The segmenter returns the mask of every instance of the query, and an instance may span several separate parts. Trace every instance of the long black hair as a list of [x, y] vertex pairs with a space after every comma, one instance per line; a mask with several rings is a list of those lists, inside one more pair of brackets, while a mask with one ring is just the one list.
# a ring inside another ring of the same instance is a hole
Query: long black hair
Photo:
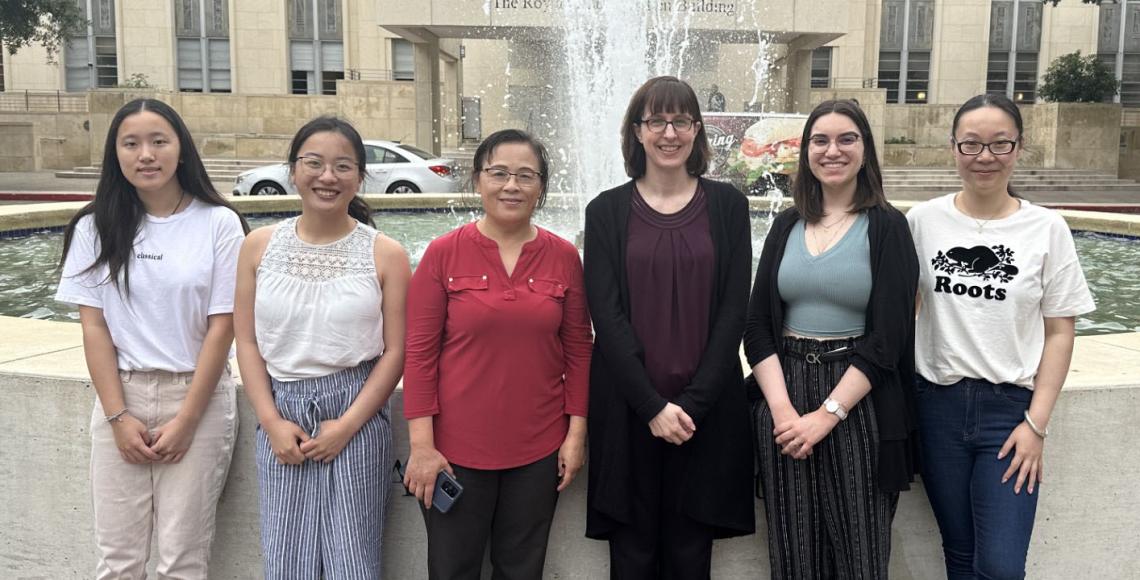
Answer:
[[[361, 184], [367, 178], [366, 153], [362, 138], [357, 130], [348, 122], [334, 116], [320, 116], [311, 120], [301, 127], [295, 135], [289, 147], [288, 156], [290, 174], [293, 175], [300, 150], [303, 145], [309, 138], [318, 133], [330, 132], [339, 134], [346, 138], [353, 150], [355, 156]], [[362, 223], [375, 227], [370, 206], [358, 195], [355, 195], [348, 206], [348, 212], [351, 217]]]
[[836, 113], [847, 117], [855, 124], [864, 147], [864, 162], [857, 175], [856, 186], [853, 202], [854, 210], [859, 211], [873, 207], [887, 207], [887, 203], [882, 182], [882, 173], [879, 165], [877, 151], [869, 122], [857, 102], [851, 99], [826, 100], [815, 107], [805, 122], [801, 140], [797, 173], [792, 188], [794, 204], [803, 220], [808, 223], [817, 223], [823, 216], [823, 196], [821, 183], [811, 171], [808, 150], [814, 125], [819, 118], [827, 114]]
[[540, 209], [545, 205], [549, 180], [549, 158], [547, 150], [541, 142], [527, 132], [517, 129], [505, 129], [496, 132], [484, 139], [477, 148], [473, 158], [471, 180], [472, 184], [476, 183], [480, 174], [483, 170], [485, 164], [498, 146], [510, 143], [520, 143], [529, 146], [538, 161], [539, 166], [537, 170], [539, 174], [541, 185], [540, 196], [536, 204], [536, 209]]
[[78, 222], [87, 215], [92, 215], [100, 248], [96, 260], [79, 274], [86, 273], [106, 265], [108, 269], [108, 280], [118, 287], [121, 273], [123, 290], [129, 295], [129, 265], [136, 236], [147, 212], [135, 188], [124, 175], [118, 159], [117, 144], [119, 130], [126, 117], [146, 111], [159, 115], [171, 125], [179, 144], [180, 154], [175, 177], [184, 192], [210, 205], [225, 207], [237, 213], [245, 233], [249, 232], [248, 224], [240, 212], [221, 196], [212, 184], [190, 132], [177, 112], [166, 103], [153, 99], [135, 99], [122, 106], [112, 119], [105, 139], [101, 172], [94, 199], [75, 214], [65, 228], [63, 249], [59, 264], [60, 269], [66, 260]]
[[[974, 96], [965, 102], [957, 111], [953, 119], [950, 138], [953, 146], [957, 147], [956, 131], [962, 116], [971, 111], [985, 107], [994, 107], [1007, 114], [1014, 123], [1018, 133], [1017, 142], [1017, 148], [1024, 149], [1024, 128], [1023, 119], [1018, 105], [1002, 93], [988, 93]], [[1007, 193], [1012, 197], [1020, 199], [1023, 197], [1017, 193], [1007, 183]]]

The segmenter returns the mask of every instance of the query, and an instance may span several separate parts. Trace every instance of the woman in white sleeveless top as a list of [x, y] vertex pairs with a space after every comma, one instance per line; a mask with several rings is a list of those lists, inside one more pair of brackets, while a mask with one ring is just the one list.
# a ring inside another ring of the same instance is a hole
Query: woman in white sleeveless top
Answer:
[[389, 398], [403, 372], [405, 294], [411, 274], [407, 256], [398, 243], [371, 228], [371, 210], [356, 194], [366, 174], [364, 145], [357, 131], [344, 120], [324, 116], [308, 122], [295, 136], [289, 150], [290, 173], [302, 200], [302, 215], [253, 232], [240, 250], [235, 310], [238, 355], [246, 392], [258, 417], [257, 460], [259, 477], [262, 545], [266, 578], [333, 578], [372, 579], [381, 578], [381, 542], [392, 460]]

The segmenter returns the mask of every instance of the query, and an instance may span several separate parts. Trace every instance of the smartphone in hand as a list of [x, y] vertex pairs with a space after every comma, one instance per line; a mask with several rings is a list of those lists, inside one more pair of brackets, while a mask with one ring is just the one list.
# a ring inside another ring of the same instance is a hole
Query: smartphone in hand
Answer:
[[[459, 482], [446, 471], [441, 470], [437, 476], [432, 498], [432, 507], [443, 513], [447, 513], [452, 507], [462, 494], [463, 488]], [[405, 478], [405, 468], [403, 463], [397, 461], [396, 468], [402, 484]], [[405, 491], [410, 492], [405, 485]]]

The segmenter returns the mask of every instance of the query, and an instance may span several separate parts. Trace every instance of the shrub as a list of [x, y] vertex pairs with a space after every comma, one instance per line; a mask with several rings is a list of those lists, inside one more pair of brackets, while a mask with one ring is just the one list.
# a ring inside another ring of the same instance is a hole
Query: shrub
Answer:
[[1118, 92], [1120, 84], [1115, 78], [1114, 72], [1094, 55], [1083, 57], [1079, 51], [1058, 57], [1052, 62], [1044, 76], [1038, 92], [1048, 102], [1102, 102], [1110, 98]]

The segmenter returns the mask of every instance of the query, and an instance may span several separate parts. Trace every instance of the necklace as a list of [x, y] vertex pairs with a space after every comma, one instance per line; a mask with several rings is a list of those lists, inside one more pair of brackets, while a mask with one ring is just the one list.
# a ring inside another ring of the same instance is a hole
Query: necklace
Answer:
[[955, 205], [957, 205], [960, 212], [970, 218], [977, 226], [977, 233], [982, 234], [984, 227], [997, 218], [1004, 212], [1004, 207], [1000, 208], [988, 217], [980, 219], [966, 212], [964, 206], [960, 201], [961, 192], [955, 196]]
[[[816, 244], [817, 250], [817, 256], [827, 251], [838, 234], [843, 231], [842, 227], [837, 228], [828, 238], [826, 244], [820, 246], [817, 233], [819, 229], [819, 224], [815, 224], [818, 226], [812, 230], [812, 237]], [[838, 224], [845, 224], [852, 215], [848, 212], [840, 221], [832, 224], [833, 227]]]
[[169, 217], [174, 215], [179, 209], [182, 205], [182, 202], [185, 200], [186, 194], [185, 190], [182, 190], [181, 194], [176, 204], [169, 214], [164, 217]]
[[829, 225], [822, 224], [822, 218], [819, 223], [815, 224], [817, 227], [821, 227], [826, 231], [830, 231], [834, 227], [839, 224], [845, 221], [850, 214], [845, 213], [843, 218], [838, 219], [834, 221]]

